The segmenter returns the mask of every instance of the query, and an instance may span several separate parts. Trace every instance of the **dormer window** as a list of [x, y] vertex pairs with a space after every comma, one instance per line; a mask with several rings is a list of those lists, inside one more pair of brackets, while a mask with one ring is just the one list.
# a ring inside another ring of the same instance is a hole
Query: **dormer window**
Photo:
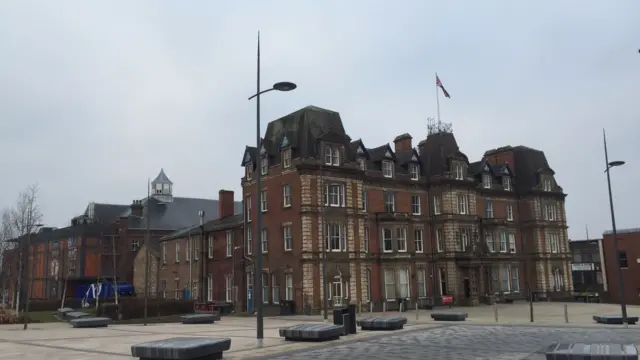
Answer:
[[388, 178], [392, 178], [393, 177], [393, 173], [394, 163], [391, 161], [386, 160], [382, 161], [382, 172], [384, 177]]
[[326, 165], [339, 166], [340, 164], [340, 154], [339, 149], [335, 148], [333, 148], [330, 146], [325, 146], [324, 155], [325, 159], [325, 163]]
[[543, 190], [548, 192], [552, 191], [552, 180], [547, 178], [543, 180]]
[[511, 178], [507, 176], [503, 176], [502, 178], [502, 182], [504, 190], [507, 191], [511, 191]]
[[261, 175], [266, 175], [268, 172], [268, 159], [266, 156], [261, 159]]
[[464, 165], [460, 163], [456, 163], [454, 166], [455, 175], [455, 179], [458, 180], [464, 180], [466, 175], [465, 174], [465, 167]]
[[419, 166], [416, 164], [411, 164], [409, 165], [410, 179], [413, 180], [419, 180]]
[[282, 151], [282, 164], [283, 168], [287, 168], [291, 167], [292, 159], [292, 154], [291, 149], [287, 149]]
[[363, 170], [363, 171], [366, 170], [366, 162], [364, 158], [361, 157], [357, 159], [358, 169]]
[[490, 174], [483, 174], [482, 177], [483, 183], [483, 187], [487, 189], [490, 189], [492, 186], [492, 179]]
[[252, 180], [253, 166], [254, 165], [250, 162], [246, 164], [245, 169], [245, 176], [247, 181], [248, 181]]

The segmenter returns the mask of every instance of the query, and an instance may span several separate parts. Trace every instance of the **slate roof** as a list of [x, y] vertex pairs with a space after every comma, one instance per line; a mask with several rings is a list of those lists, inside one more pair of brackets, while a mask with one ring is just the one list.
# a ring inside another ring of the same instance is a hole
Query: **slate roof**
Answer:
[[155, 183], [162, 184], [168, 184], [173, 185], [172, 181], [168, 178], [163, 169], [161, 167], [161, 170], [157, 177], [152, 181], [153, 184], [157, 184]]
[[94, 221], [101, 223], [106, 224], [110, 223], [118, 219], [120, 215], [129, 210], [129, 206], [127, 205], [108, 204], [98, 203], [90, 203], [87, 207], [84, 213], [85, 217], [90, 215], [90, 207], [94, 206], [93, 207], [93, 217]]
[[[204, 223], [204, 229], [206, 233], [214, 231], [227, 229], [243, 225], [244, 219], [244, 214], [237, 214], [235, 215], [217, 219]], [[163, 241], [186, 237], [190, 235], [201, 234], [201, 228], [199, 224], [197, 225], [192, 225], [181, 229], [163, 237], [159, 241]]]

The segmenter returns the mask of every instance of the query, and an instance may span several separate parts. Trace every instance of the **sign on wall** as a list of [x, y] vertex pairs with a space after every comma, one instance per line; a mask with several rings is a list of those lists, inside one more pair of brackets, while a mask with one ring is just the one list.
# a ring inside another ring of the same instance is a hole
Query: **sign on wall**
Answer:
[[594, 269], [594, 264], [592, 263], [574, 263], [571, 265], [572, 271], [593, 271]]

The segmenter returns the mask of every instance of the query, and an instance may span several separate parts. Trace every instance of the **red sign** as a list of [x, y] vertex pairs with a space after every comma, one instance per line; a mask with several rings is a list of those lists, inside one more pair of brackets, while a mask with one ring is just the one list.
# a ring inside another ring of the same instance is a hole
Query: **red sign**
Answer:
[[451, 296], [442, 296], [442, 301], [443, 305], [451, 305], [453, 302], [453, 297]]

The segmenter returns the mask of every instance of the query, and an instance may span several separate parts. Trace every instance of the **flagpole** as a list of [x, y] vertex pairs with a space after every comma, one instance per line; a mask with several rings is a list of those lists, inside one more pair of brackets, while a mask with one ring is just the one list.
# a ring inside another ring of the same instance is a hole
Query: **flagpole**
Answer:
[[437, 80], [438, 79], [437, 72], [436, 75], [436, 93], [437, 111], [437, 120], [439, 124], [441, 120], [440, 115], [440, 111], [439, 96], [439, 92]]

